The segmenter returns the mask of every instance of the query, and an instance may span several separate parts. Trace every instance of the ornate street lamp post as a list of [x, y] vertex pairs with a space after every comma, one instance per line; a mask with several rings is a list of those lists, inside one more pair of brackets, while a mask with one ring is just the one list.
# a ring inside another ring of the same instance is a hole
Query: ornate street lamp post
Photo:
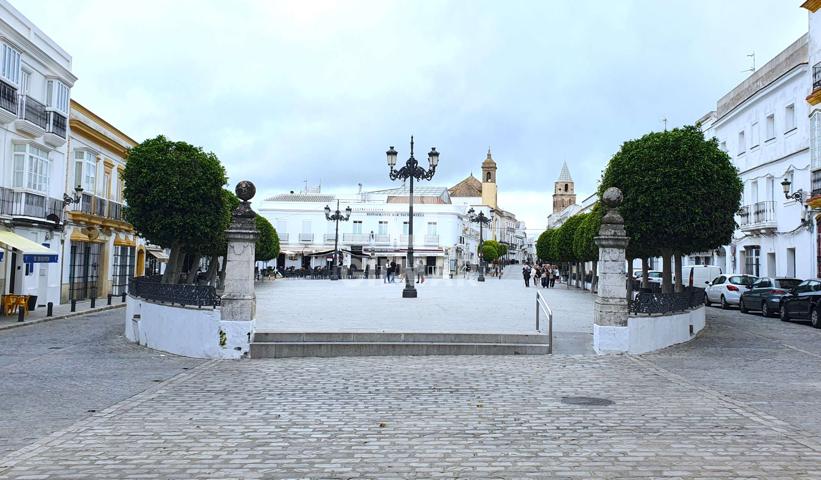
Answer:
[[413, 228], [413, 190], [414, 180], [432, 180], [439, 160], [439, 154], [433, 146], [428, 154], [429, 170], [422, 168], [414, 157], [414, 145], [413, 136], [411, 136], [410, 147], [410, 156], [405, 165], [398, 170], [395, 169], [398, 153], [392, 145], [386, 153], [388, 165], [390, 169], [389, 176], [391, 180], [409, 180], [408, 248], [406, 263], [406, 284], [402, 294], [403, 298], [417, 298], [417, 292], [414, 286]]
[[348, 221], [351, 215], [352, 208], [349, 205], [345, 210], [344, 216], [339, 209], [339, 200], [337, 200], [337, 207], [333, 214], [331, 214], [331, 208], [327, 204], [324, 210], [327, 221], [335, 221], [335, 228], [334, 251], [332, 270], [331, 271], [330, 280], [337, 280], [340, 278], [341, 268], [340, 261], [338, 262], [339, 257], [338, 244], [338, 237], [339, 221]]
[[486, 217], [482, 211], [477, 215], [472, 207], [467, 211], [469, 221], [475, 223], [479, 223], [480, 233], [480, 237], [478, 253], [480, 258], [479, 276], [476, 281], [483, 282], [485, 281], [484, 275], [485, 265], [482, 249], [483, 243], [483, 226], [491, 223], [493, 216], [493, 211], [491, 208], [491, 217]]

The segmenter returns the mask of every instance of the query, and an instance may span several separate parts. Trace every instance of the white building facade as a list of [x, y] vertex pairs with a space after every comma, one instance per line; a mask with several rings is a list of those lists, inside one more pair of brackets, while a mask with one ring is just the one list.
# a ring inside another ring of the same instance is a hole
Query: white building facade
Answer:
[[0, 280], [4, 294], [37, 296], [36, 305], [60, 302], [60, 258], [64, 213], [63, 194], [65, 190], [66, 160], [70, 90], [77, 78], [71, 73], [72, 59], [68, 54], [5, 0], [0, 0], [0, 222], [0, 246], [2, 253], [0, 264]]
[[[756, 276], [814, 278], [818, 275], [815, 256], [816, 244], [813, 230], [803, 223], [805, 208], [802, 201], [785, 197], [781, 183], [785, 178], [790, 181], [792, 191], [811, 191], [811, 179], [809, 106], [805, 99], [808, 92], [810, 73], [808, 65], [808, 35], [804, 35], [718, 101], [716, 111], [701, 118], [706, 137], [716, 137], [721, 148], [730, 155], [744, 185], [740, 212], [736, 218], [738, 227], [730, 244], [712, 252], [712, 263], [722, 268], [724, 272], [744, 273]], [[692, 199], [697, 202], [710, 199]]]

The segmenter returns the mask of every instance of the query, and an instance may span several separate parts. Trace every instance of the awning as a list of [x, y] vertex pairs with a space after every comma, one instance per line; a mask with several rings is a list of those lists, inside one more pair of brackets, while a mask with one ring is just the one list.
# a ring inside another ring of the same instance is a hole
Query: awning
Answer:
[[23, 263], [58, 263], [58, 255], [46, 247], [10, 231], [0, 231], [0, 243], [8, 248], [15, 249], [23, 253]]
[[169, 256], [165, 254], [164, 250], [154, 249], [147, 249], [148, 254], [149, 254], [161, 262], [166, 262], [169, 260]]

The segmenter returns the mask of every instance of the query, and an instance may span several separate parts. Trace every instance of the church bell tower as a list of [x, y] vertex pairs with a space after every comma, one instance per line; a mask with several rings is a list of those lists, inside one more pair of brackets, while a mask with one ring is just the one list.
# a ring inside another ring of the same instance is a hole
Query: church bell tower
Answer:
[[497, 207], [497, 196], [496, 173], [497, 167], [495, 162], [492, 157], [490, 148], [489, 147], [486, 158], [482, 164], [482, 203], [489, 206], [495, 210]]
[[574, 187], [574, 183], [566, 163], [564, 161], [558, 180], [554, 183], [553, 206], [553, 213], [559, 213], [567, 207], [576, 203], [576, 197]]

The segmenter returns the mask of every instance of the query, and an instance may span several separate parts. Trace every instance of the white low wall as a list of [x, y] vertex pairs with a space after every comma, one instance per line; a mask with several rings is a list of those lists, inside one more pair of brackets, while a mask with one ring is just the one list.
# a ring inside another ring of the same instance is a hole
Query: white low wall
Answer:
[[152, 303], [129, 295], [127, 299], [125, 326], [125, 336], [131, 341], [150, 348], [188, 357], [235, 359], [247, 356], [254, 327], [254, 321], [222, 321], [220, 309], [183, 307]]
[[668, 315], [640, 316], [630, 316], [626, 327], [594, 325], [594, 350], [598, 353], [629, 353], [638, 354], [650, 352], [688, 341], [705, 327], [705, 307], [701, 306], [689, 311]]

